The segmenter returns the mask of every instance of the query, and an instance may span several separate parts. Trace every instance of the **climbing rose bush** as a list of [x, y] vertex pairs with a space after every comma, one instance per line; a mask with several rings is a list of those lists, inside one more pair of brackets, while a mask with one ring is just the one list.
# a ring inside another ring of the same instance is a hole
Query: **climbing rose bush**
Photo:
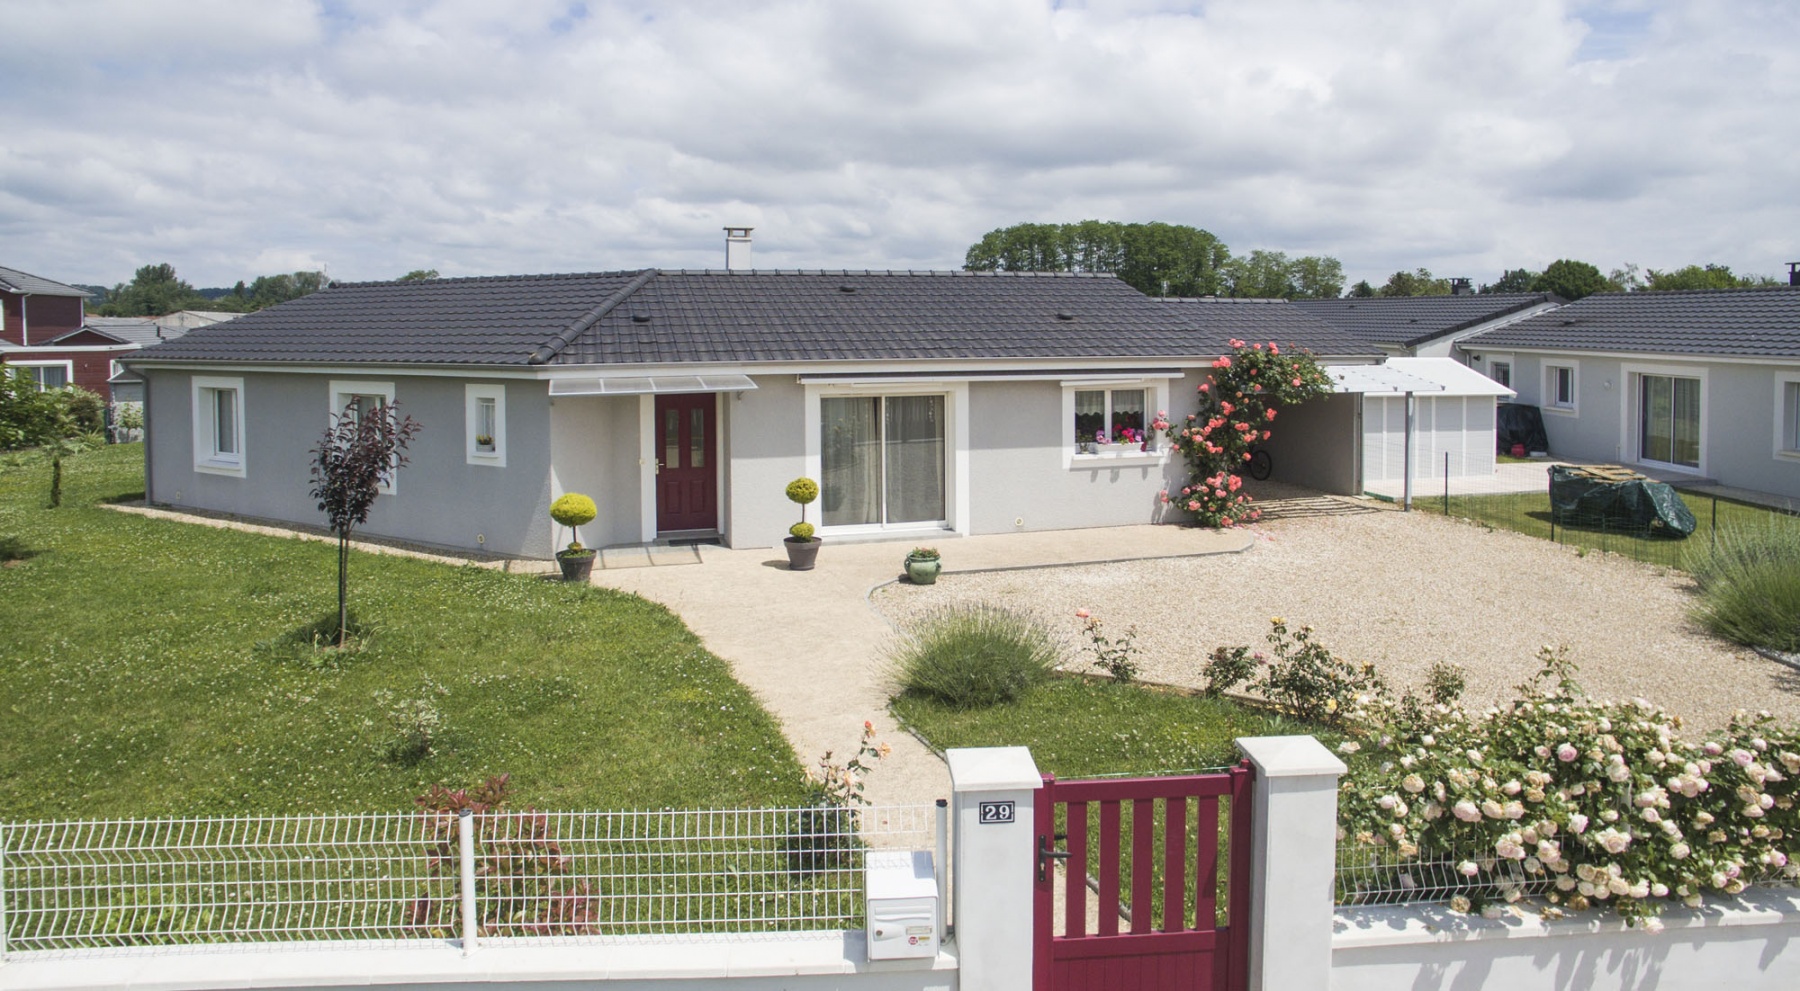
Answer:
[[1259, 517], [1243, 487], [1240, 474], [1257, 442], [1269, 440], [1279, 409], [1330, 393], [1330, 378], [1307, 350], [1282, 350], [1276, 342], [1250, 344], [1235, 338], [1229, 342], [1234, 351], [1213, 361], [1210, 381], [1199, 386], [1199, 410], [1180, 423], [1173, 423], [1160, 411], [1151, 427], [1164, 433], [1173, 448], [1188, 464], [1188, 480], [1179, 493], [1163, 491], [1161, 501], [1194, 515], [1200, 526], [1227, 527]]
[[1470, 887], [1451, 901], [1454, 910], [1469, 911], [1520, 900], [1526, 882], [1553, 881], [1548, 914], [1609, 904], [1631, 923], [1659, 930], [1655, 917], [1671, 898], [1697, 907], [1705, 893], [1738, 894], [1758, 876], [1800, 877], [1800, 813], [1795, 800], [1800, 776], [1800, 732], [1777, 725], [1767, 713], [1737, 716], [1725, 730], [1691, 741], [1680, 736], [1680, 720], [1646, 701], [1604, 702], [1583, 695], [1565, 655], [1545, 648], [1542, 671], [1508, 704], [1473, 713], [1458, 703], [1418, 706], [1365, 696], [1347, 717], [1355, 736], [1340, 746], [1351, 762], [1340, 796], [1339, 826], [1346, 838], [1386, 850], [1384, 859], [1440, 858], [1449, 853]]

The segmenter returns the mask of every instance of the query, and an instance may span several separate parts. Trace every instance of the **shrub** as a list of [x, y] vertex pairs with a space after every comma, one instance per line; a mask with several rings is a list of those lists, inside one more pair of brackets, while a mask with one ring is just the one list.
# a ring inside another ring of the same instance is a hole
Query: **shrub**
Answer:
[[1271, 632], [1266, 636], [1273, 658], [1250, 652], [1248, 647], [1217, 648], [1203, 670], [1206, 694], [1215, 696], [1242, 684], [1300, 718], [1321, 723], [1336, 723], [1359, 700], [1390, 697], [1387, 687], [1371, 664], [1358, 665], [1336, 656], [1314, 639], [1310, 625], [1291, 632], [1282, 617], [1271, 617]]
[[1043, 624], [1026, 615], [988, 604], [942, 606], [925, 614], [889, 652], [888, 661], [897, 683], [905, 692], [931, 698], [958, 709], [979, 708], [1016, 700], [1034, 686], [1046, 680], [1062, 659], [1060, 650]]
[[1418, 711], [1377, 698], [1357, 706], [1346, 719], [1356, 737], [1339, 748], [1355, 755], [1340, 793], [1339, 824], [1346, 837], [1405, 859], [1449, 857], [1468, 887], [1452, 901], [1458, 911], [1521, 898], [1526, 882], [1551, 882], [1549, 915], [1610, 902], [1626, 920], [1650, 924], [1666, 898], [1697, 906], [1707, 890], [1736, 895], [1764, 871], [1800, 876], [1791, 859], [1800, 853], [1800, 731], [1776, 726], [1767, 714], [1735, 717], [1726, 730], [1700, 742], [1680, 739], [1678, 719], [1644, 700], [1612, 704], [1583, 696], [1564, 654], [1544, 648], [1541, 672], [1509, 703], [1474, 714], [1456, 705], [1437, 705]]
[[793, 480], [785, 488], [785, 496], [801, 508], [801, 520], [789, 528], [789, 535], [799, 541], [811, 541], [815, 532], [813, 526], [805, 521], [805, 507], [816, 500], [821, 492], [818, 483], [810, 478], [801, 477]]
[[1117, 682], [1128, 683], [1135, 680], [1140, 669], [1134, 657], [1136, 631], [1134, 627], [1127, 628], [1125, 632], [1116, 637], [1103, 633], [1102, 622], [1084, 609], [1079, 609], [1076, 614], [1083, 622], [1083, 632], [1090, 640], [1090, 648], [1095, 655], [1094, 665], [1105, 671]]
[[443, 717], [434, 699], [449, 694], [448, 690], [427, 679], [416, 697], [402, 697], [388, 689], [379, 689], [374, 696], [375, 702], [383, 711], [395, 734], [394, 742], [388, 747], [389, 755], [405, 761], [418, 761], [435, 753], [435, 744], [443, 731]]
[[83, 434], [103, 432], [106, 425], [106, 403], [98, 394], [84, 388], [71, 385], [59, 391], [58, 397], [61, 401], [75, 430]]
[[587, 524], [597, 517], [597, 506], [591, 498], [579, 493], [566, 493], [553, 502], [550, 512], [553, 521], [571, 529], [571, 541], [566, 550], [570, 553], [579, 553], [584, 549], [579, 541], [578, 526]]
[[1700, 601], [1694, 611], [1695, 620], [1715, 635], [1743, 644], [1789, 652], [1800, 652], [1800, 521], [1772, 521], [1765, 527], [1740, 527], [1721, 530], [1713, 543], [1698, 546], [1688, 554], [1686, 563], [1700, 589]]
[[[472, 810], [475, 830], [475, 872], [481, 879], [476, 907], [478, 929], [483, 935], [534, 936], [589, 934], [599, 931], [599, 898], [586, 880], [569, 883], [574, 861], [565, 854], [555, 831], [555, 819], [534, 809], [509, 812], [510, 774], [490, 778], [475, 788], [452, 790], [437, 784], [414, 800], [425, 820], [430, 845], [426, 862], [429, 873], [453, 877], [458, 873], [458, 820], [460, 809]], [[447, 935], [461, 931], [461, 903], [454, 893], [448, 897], [418, 896], [408, 908], [410, 925]]]
[[857, 752], [849, 761], [841, 764], [833, 760], [833, 752], [827, 750], [818, 761], [816, 769], [809, 772], [814, 807], [802, 810], [794, 817], [785, 841], [789, 870], [798, 874], [850, 867], [852, 854], [860, 843], [857, 832], [859, 808], [871, 804], [864, 794], [865, 778], [875, 765], [889, 756], [892, 750], [888, 744], [876, 742], [876, 732], [871, 722], [865, 721]]

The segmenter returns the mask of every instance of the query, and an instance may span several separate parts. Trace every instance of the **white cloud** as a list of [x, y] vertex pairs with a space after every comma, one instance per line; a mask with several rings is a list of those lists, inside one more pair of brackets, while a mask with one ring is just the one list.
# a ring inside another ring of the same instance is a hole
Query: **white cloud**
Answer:
[[808, 0], [762, 3], [219, 2], [11, 3], [0, 80], [17, 97], [0, 108], [0, 262], [71, 282], [119, 282], [139, 264], [166, 260], [199, 285], [325, 262], [338, 278], [387, 278], [424, 266], [455, 275], [720, 264], [723, 224], [757, 225], [756, 263], [779, 267], [954, 267], [981, 233], [1022, 220], [1160, 220], [1208, 227], [1241, 252], [1260, 247], [1339, 256], [1354, 279], [1421, 265], [1481, 280], [1565, 256], [1659, 268], [1704, 260], [1769, 274], [1800, 253], [1795, 130], [1783, 124], [1800, 91], [1800, 32], [1784, 3], [1473, 2], [1189, 4]]

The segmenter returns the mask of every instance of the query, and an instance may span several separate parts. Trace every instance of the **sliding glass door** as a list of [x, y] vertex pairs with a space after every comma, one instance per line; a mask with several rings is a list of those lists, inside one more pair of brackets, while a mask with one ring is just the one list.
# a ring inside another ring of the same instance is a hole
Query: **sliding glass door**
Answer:
[[1698, 468], [1700, 443], [1699, 421], [1700, 413], [1700, 383], [1698, 379], [1645, 374], [1640, 377], [1640, 460]]
[[825, 526], [930, 524], [945, 521], [945, 397], [941, 395], [828, 397], [821, 400], [821, 502]]

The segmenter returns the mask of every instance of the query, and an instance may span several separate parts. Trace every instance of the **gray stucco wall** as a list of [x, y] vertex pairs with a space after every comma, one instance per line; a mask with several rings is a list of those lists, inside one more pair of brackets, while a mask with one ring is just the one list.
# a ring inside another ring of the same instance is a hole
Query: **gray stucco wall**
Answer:
[[[1056, 382], [979, 382], [970, 384], [970, 530], [976, 534], [1154, 523], [1164, 510], [1158, 494], [1179, 476], [1180, 462], [1173, 460], [1141, 465], [1063, 464], [1072, 445], [1072, 425], [1064, 421], [1063, 388]], [[1193, 384], [1175, 384], [1172, 391], [1183, 401], [1193, 394]]]
[[1271, 480], [1294, 484], [1338, 494], [1360, 495], [1363, 483], [1358, 448], [1361, 442], [1360, 395], [1334, 394], [1323, 398], [1280, 409], [1271, 430], [1271, 438], [1261, 445], [1269, 450], [1273, 464]]
[[[785, 485], [806, 472], [805, 391], [793, 376], [756, 376], [757, 389], [726, 396], [721, 428], [728, 451], [725, 505], [729, 543], [735, 547], [771, 547], [777, 545], [800, 516], [799, 507], [785, 499]], [[807, 507], [807, 519], [818, 526], [820, 520], [818, 503]]]
[[[1636, 428], [1637, 406], [1627, 365], [1633, 371], [1663, 371], [1675, 375], [1691, 375], [1696, 368], [1705, 374], [1701, 397], [1703, 464], [1705, 476], [1725, 485], [1800, 499], [1800, 459], [1776, 456], [1775, 445], [1776, 366], [1718, 362], [1584, 357], [1564, 358], [1541, 353], [1516, 352], [1514, 357], [1516, 401], [1541, 406], [1551, 454], [1563, 458], [1632, 464], [1637, 460]], [[1571, 414], [1545, 406], [1543, 369], [1546, 364], [1572, 364], [1577, 367], [1577, 409]], [[1780, 366], [1789, 372], [1796, 366]]]
[[[641, 493], [640, 396], [563, 396], [549, 400], [549, 448], [554, 466], [552, 486], [555, 495], [575, 491], [594, 498], [599, 514], [593, 522], [581, 528], [582, 543], [596, 547], [641, 542], [643, 501]], [[551, 521], [551, 545], [541, 552], [543, 557], [568, 543], [568, 532]], [[547, 515], [548, 500], [542, 508]]]
[[[466, 459], [464, 380], [415, 376], [357, 376], [353, 380], [393, 382], [398, 407], [421, 424], [392, 494], [380, 496], [361, 534], [499, 554], [542, 557], [549, 547], [550, 452], [547, 395], [542, 383], [506, 383], [506, 466], [469, 465]], [[309, 494], [309, 455], [328, 423], [330, 382], [351, 377], [307, 374], [230, 373], [243, 379], [245, 477], [208, 474], [194, 468], [192, 374], [183, 371], [145, 370], [151, 419], [147, 452], [152, 502], [260, 518], [323, 526], [325, 521]]]

